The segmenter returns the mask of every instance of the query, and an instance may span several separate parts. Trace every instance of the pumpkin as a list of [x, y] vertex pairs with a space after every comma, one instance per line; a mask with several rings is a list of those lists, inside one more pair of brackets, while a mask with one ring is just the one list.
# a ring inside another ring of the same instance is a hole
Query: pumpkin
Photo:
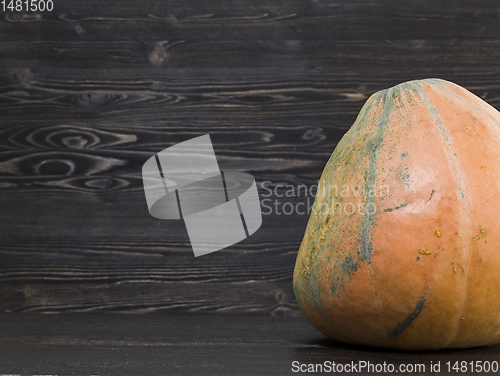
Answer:
[[470, 347], [497, 344], [500, 339], [500, 113], [481, 99], [458, 85], [438, 78], [407, 82], [373, 94], [364, 105], [354, 124], [338, 143], [321, 176], [313, 208], [297, 258], [293, 278], [294, 291], [302, 313], [315, 328], [334, 340], [351, 344], [407, 350], [424, 350]]

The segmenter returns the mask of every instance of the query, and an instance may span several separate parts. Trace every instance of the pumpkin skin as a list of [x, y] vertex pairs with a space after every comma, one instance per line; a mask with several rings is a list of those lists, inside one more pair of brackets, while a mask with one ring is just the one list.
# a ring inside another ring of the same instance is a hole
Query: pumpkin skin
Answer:
[[320, 180], [314, 205], [296, 261], [293, 280], [294, 291], [302, 313], [315, 328], [334, 340], [351, 344], [407, 350], [424, 350], [471, 347], [496, 344], [500, 341], [500, 113], [484, 101], [460, 86], [440, 79], [428, 79], [407, 82], [374, 94], [367, 101], [350, 130], [344, 135], [327, 163]]

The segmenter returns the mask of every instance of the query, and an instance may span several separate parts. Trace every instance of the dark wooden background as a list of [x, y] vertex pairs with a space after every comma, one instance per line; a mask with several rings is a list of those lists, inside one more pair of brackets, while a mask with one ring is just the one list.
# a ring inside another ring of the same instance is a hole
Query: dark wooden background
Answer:
[[[278, 0], [78, 1], [54, 0], [54, 11], [39, 13], [2, 12], [0, 19], [0, 311], [56, 313], [82, 311], [241, 313], [300, 316], [292, 289], [292, 271], [308, 215], [264, 215], [262, 228], [250, 238], [225, 250], [195, 259], [182, 221], [160, 221], [148, 215], [141, 179], [141, 165], [155, 153], [180, 141], [210, 133], [222, 171], [245, 171], [254, 175], [258, 183], [314, 185], [337, 142], [351, 125], [365, 100], [374, 92], [411, 79], [439, 77], [463, 86], [500, 108], [500, 4], [496, 1], [374, 1]], [[303, 196], [275, 198], [279, 204], [307, 202]]]

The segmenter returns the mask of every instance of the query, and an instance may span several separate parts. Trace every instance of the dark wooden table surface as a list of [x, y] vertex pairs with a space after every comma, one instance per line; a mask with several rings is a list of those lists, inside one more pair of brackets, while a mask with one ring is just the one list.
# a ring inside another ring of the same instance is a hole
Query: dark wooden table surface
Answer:
[[[406, 367], [423, 364], [425, 368], [418, 371], [405, 373], [411, 375], [431, 375], [431, 365], [441, 364], [441, 374], [482, 374], [478, 372], [447, 372], [447, 362], [500, 362], [500, 346], [432, 352], [398, 352], [345, 345], [331, 341], [311, 327], [303, 318], [235, 315], [163, 315], [159, 314], [141, 315], [113, 314], [31, 315], [24, 314], [11, 315], [0, 315], [0, 372], [4, 374], [111, 375], [279, 375], [308, 374], [292, 371], [301, 365], [322, 364], [326, 361], [344, 365], [362, 362], [374, 364], [393, 364], [397, 371], [402, 364]], [[366, 368], [350, 373], [319, 372], [315, 374], [338, 374], [367, 375]], [[368, 374], [388, 374], [376, 371]], [[499, 374], [492, 372], [484, 374]]]

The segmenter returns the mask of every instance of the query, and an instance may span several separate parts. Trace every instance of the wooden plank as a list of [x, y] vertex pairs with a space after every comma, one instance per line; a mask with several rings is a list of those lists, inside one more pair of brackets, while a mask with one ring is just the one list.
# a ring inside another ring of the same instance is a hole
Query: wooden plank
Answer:
[[[295, 39], [299, 35], [304, 35], [311, 39], [324, 35], [332, 35], [340, 39], [361, 39], [370, 38], [389, 39], [395, 35], [403, 39], [434, 39], [442, 37], [485, 39], [498, 37], [497, 18], [498, 4], [490, 0], [477, 1], [472, 4], [450, 0], [439, 2], [404, 3], [394, 0], [377, 3], [366, 1], [359, 1], [353, 4], [341, 1], [326, 2], [320, 1], [303, 2], [298, 0], [283, 2], [278, 0], [245, 4], [234, 4], [230, 7], [223, 1], [206, 2], [202, 0], [182, 2], [159, 3], [155, 2], [141, 3], [128, 1], [106, 3], [69, 1], [57, 2], [53, 13], [23, 14], [7, 13], [4, 20], [0, 25], [0, 36], [8, 35], [10, 40], [43, 40], [40, 34], [51, 40], [85, 39], [96, 40], [158, 40], [170, 40], [180, 36], [220, 39], [233, 32], [238, 38], [257, 36], [278, 35]], [[18, 33], [9, 34], [14, 27]]]
[[[500, 362], [499, 346], [430, 352], [397, 352], [342, 344], [329, 340], [309, 325], [304, 318], [214, 315], [119, 315], [74, 314], [66, 315], [0, 315], [0, 363], [4, 374], [92, 374], [149, 375], [291, 375], [293, 365], [323, 364], [330, 362], [343, 365], [364, 362], [377, 366], [384, 363], [393, 365], [398, 372], [400, 364], [406, 367], [420, 365], [425, 367], [409, 373], [423, 375], [448, 374], [447, 361], [452, 366], [456, 363], [466, 362], [469, 368], [471, 362]], [[359, 368], [354, 374], [367, 374], [366, 369]], [[439, 363], [441, 373], [430, 367]], [[388, 374], [388, 372], [370, 372], [374, 374]], [[492, 374], [477, 372], [468, 372], [475, 374]], [[340, 374], [349, 374], [349, 372], [334, 372]], [[316, 374], [329, 374], [321, 371]]]

